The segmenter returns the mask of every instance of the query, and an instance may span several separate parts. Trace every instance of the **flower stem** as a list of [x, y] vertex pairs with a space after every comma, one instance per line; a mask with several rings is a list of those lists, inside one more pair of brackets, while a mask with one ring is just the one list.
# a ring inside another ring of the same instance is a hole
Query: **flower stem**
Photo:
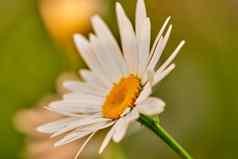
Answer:
[[148, 128], [152, 131], [158, 136], [172, 149], [180, 156], [184, 159], [192, 159], [192, 158], [184, 148], [176, 142], [174, 138], [168, 134], [168, 132], [160, 126], [159, 121], [158, 119], [154, 119], [150, 117], [144, 115], [140, 115], [140, 118], [138, 120], [141, 124]]

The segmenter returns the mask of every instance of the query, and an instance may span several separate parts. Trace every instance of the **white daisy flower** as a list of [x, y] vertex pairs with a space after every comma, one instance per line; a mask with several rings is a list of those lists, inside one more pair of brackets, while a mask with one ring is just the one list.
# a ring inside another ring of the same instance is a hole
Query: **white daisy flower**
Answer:
[[88, 136], [85, 142], [79, 151], [78, 155], [88, 142], [97, 131], [106, 128], [111, 127], [104, 140], [99, 150], [101, 154], [112, 139], [115, 142], [120, 142], [125, 135], [129, 124], [137, 120], [141, 114], [153, 116], [161, 113], [164, 109], [165, 103], [160, 99], [156, 97], [151, 97], [152, 92], [152, 88], [173, 70], [176, 66], [172, 62], [185, 42], [182, 41], [167, 60], [160, 66], [156, 67], [162, 53], [168, 41], [172, 28], [171, 24], [165, 32], [169, 21], [170, 17], [166, 19], [151, 48], [150, 49], [151, 29], [150, 18], [147, 17], [145, 5], [143, 0], [138, 0], [136, 8], [135, 29], [119, 3], [116, 3], [116, 10], [117, 18], [121, 40], [122, 49], [119, 47], [117, 42], [109, 29], [102, 19], [98, 16], [92, 17], [92, 23], [95, 33], [89, 35], [89, 40], [77, 33], [74, 37], [75, 42], [82, 57], [88, 66], [90, 70], [84, 69], [79, 72], [84, 81], [65, 81], [63, 86], [72, 92], [64, 95], [62, 100], [50, 103], [47, 109], [56, 112], [65, 116], [64, 119], [43, 125], [37, 128], [39, 132], [48, 133], [53, 137], [64, 134], [66, 135], [62, 139], [55, 143], [55, 146], [60, 146]]

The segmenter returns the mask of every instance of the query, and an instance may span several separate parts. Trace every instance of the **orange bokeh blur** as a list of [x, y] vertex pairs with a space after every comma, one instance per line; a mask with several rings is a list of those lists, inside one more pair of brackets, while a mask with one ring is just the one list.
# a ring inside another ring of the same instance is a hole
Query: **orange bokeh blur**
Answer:
[[43, 20], [49, 33], [51, 34], [56, 41], [65, 46], [72, 46], [72, 35], [77, 32], [84, 33], [86, 33], [90, 31], [90, 17], [95, 14], [98, 13], [103, 14], [104, 10], [103, 4], [103, 0], [40, 0], [39, 7], [40, 12]]

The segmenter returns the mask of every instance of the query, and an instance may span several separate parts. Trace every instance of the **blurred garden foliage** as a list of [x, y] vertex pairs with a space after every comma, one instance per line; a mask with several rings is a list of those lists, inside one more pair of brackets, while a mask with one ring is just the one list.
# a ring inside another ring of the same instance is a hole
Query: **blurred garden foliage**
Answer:
[[[182, 38], [188, 42], [176, 61], [177, 68], [170, 76], [159, 84], [155, 95], [161, 96], [167, 103], [167, 107], [161, 118], [161, 123], [183, 145], [188, 148], [194, 158], [201, 158], [206, 159], [211, 158], [224, 159], [237, 158], [238, 127], [237, 123], [238, 103], [237, 93], [238, 87], [237, 83], [238, 79], [238, 39], [238, 3], [234, 0], [146, 0], [148, 13], [152, 20], [152, 37], [154, 38], [166, 16], [172, 16], [173, 30], [170, 42], [162, 58], [166, 58], [179, 41]], [[31, 0], [0, 0], [0, 95], [0, 103], [1, 107], [0, 126], [0, 158], [11, 159], [19, 159], [23, 150], [23, 136], [14, 129], [13, 118], [17, 110], [32, 106], [45, 96], [55, 93], [56, 79], [62, 72], [73, 71], [82, 66], [79, 56], [74, 56], [74, 60], [69, 57], [69, 53], [76, 54], [73, 50], [65, 48], [61, 45], [56, 44], [48, 34], [41, 17], [38, 8], [39, 1]], [[163, 158], [174, 158], [178, 157], [163, 143], [159, 141], [151, 132], [143, 130], [136, 134], [125, 139], [121, 144], [123, 150], [128, 158], [148, 158], [152, 159]], [[117, 35], [115, 24], [114, 0], [106, 0], [105, 5], [109, 6], [105, 16], [106, 20], [113, 28], [113, 32]], [[131, 18], [133, 17], [135, 5], [135, 0], [121, 0]]]

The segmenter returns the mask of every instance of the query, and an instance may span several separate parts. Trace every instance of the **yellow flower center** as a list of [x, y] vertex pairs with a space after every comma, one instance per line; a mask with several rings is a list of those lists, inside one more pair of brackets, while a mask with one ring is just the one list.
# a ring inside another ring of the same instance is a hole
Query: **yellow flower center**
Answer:
[[119, 118], [122, 113], [127, 109], [125, 108], [130, 108], [134, 107], [134, 105], [136, 98], [139, 94], [141, 89], [140, 80], [137, 76], [133, 75], [129, 75], [128, 77], [124, 78], [123, 78], [117, 83], [113, 86], [110, 92], [107, 96], [102, 108], [102, 110], [104, 117], [108, 118], [115, 119]]

